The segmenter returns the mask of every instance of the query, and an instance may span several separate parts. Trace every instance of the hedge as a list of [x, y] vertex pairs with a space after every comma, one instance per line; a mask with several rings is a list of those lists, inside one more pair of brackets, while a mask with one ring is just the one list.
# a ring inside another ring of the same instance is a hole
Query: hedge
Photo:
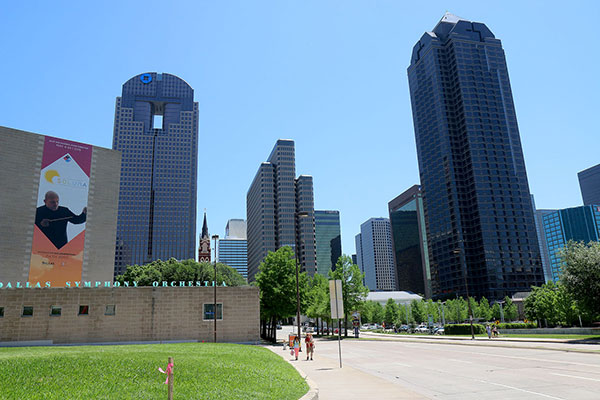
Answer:
[[[451, 324], [444, 326], [444, 335], [450, 335], [471, 334], [471, 324]], [[484, 325], [478, 324], [473, 324], [473, 330], [474, 334], [482, 334], [486, 333]]]
[[499, 330], [500, 329], [530, 329], [537, 328], [537, 324], [534, 322], [529, 322], [525, 323], [501, 323], [497, 325]]

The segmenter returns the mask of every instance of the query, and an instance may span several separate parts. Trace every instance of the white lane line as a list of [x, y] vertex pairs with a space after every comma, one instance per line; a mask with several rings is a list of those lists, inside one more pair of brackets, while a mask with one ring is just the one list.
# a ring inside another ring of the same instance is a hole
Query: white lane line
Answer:
[[407, 364], [396, 362], [394, 362], [393, 365], [395, 365], [407, 367], [412, 367], [412, 366]]
[[554, 373], [549, 373], [552, 375], [561, 376], [566, 377], [575, 378], [600, 382], [600, 379], [596, 379], [584, 377], [577, 376], [564, 374]]
[[480, 382], [481, 382], [507, 388], [519, 391], [536, 395], [548, 398], [560, 400], [566, 400], [563, 398], [561, 398], [548, 395], [541, 393], [530, 391], [523, 389], [502, 384], [486, 381], [481, 380]]
[[452, 361], [464, 363], [473, 364], [473, 362], [469, 361], [462, 360], [458, 359], [452, 359], [448, 358], [447, 360]]

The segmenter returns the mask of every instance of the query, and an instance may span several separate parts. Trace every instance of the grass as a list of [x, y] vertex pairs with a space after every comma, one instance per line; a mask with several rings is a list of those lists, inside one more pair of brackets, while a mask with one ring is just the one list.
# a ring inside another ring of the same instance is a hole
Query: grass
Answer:
[[159, 366], [166, 370], [168, 356], [174, 357], [174, 399], [298, 399], [308, 391], [308, 385], [291, 365], [269, 350], [261, 347], [230, 344], [184, 343], [178, 344], [61, 347], [0, 348], [0, 395], [2, 399], [58, 399], [62, 400], [71, 399], [166, 399], [167, 393], [166, 376], [158, 371]]

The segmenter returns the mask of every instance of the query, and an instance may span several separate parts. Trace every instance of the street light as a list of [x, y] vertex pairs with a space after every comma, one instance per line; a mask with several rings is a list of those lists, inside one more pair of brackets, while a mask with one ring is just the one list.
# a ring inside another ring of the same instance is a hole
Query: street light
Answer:
[[[296, 268], [296, 290], [297, 310], [297, 314], [296, 319], [297, 317], [298, 333], [298, 340], [300, 341], [301, 337], [300, 318], [300, 306], [299, 283], [299, 257], [298, 244], [302, 241], [298, 240], [299, 243], [296, 244], [295, 254]], [[295, 215], [298, 219], [310, 216], [307, 211], [303, 211], [301, 212], [296, 212]], [[301, 346], [300, 349], [301, 352]]]
[[[453, 254], [459, 254], [461, 259], [461, 268], [463, 275], [465, 287], [467, 299], [468, 312], [470, 321], [470, 328], [473, 341], [474, 339], [473, 316], [470, 301], [468, 286], [466, 266], [466, 259], [464, 254], [464, 250], [462, 249], [457, 249], [453, 250]], [[463, 244], [461, 240], [461, 245]]]
[[217, 341], [217, 285], [217, 241], [220, 237], [217, 235], [213, 235], [212, 238], [214, 241], [214, 259], [215, 257], [214, 264], [214, 307], [213, 311], [214, 321], [214, 343], [218, 342]]

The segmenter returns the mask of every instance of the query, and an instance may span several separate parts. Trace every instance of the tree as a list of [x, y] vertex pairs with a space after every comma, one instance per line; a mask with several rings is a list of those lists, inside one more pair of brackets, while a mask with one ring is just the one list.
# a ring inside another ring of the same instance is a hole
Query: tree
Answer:
[[362, 302], [359, 306], [359, 311], [361, 315], [361, 319], [362, 323], [370, 323], [374, 322], [373, 320], [374, 306], [375, 302], [371, 300], [369, 300]]
[[500, 307], [499, 303], [494, 303], [494, 305], [492, 307], [492, 316], [494, 320], [501, 320], [501, 316]]
[[[207, 285], [211, 285], [214, 280], [214, 264], [206, 263], [199, 263], [193, 260], [186, 260], [180, 261], [173, 258], [165, 261], [161, 260], [157, 260], [145, 265], [138, 265], [128, 266], [124, 274], [117, 276], [114, 281], [121, 283], [137, 281], [138, 286], [152, 286], [154, 282], [158, 282], [159, 286], [162, 286], [162, 282], [166, 282], [169, 286], [174, 281], [178, 286], [180, 282], [193, 282], [195, 287], [197, 281], [202, 286]], [[217, 263], [217, 284], [224, 282], [227, 286], [241, 286], [247, 284], [245, 278], [234, 269], [224, 264]]]
[[[276, 335], [275, 327], [278, 319], [290, 317], [296, 314], [296, 271], [295, 256], [292, 250], [289, 246], [284, 246], [274, 252], [269, 252], [259, 267], [259, 272], [256, 276], [256, 282], [260, 290], [261, 319], [263, 327], [262, 332], [263, 337], [268, 340], [275, 341]], [[267, 323], [270, 323], [270, 329], [267, 331]]]
[[509, 322], [512, 321], [516, 321], [518, 318], [518, 311], [516, 306], [508, 296], [505, 296], [504, 300], [503, 311], [505, 321]]
[[330, 316], [330, 301], [328, 281], [327, 281], [326, 277], [320, 274], [315, 274], [310, 282], [310, 287], [308, 293], [308, 305], [306, 315], [312, 318], [328, 319]]
[[489, 304], [488, 300], [484, 297], [482, 297], [479, 303], [479, 308], [478, 306], [479, 314], [478, 316], [481, 320], [486, 321], [490, 321], [492, 318], [492, 311], [489, 305]]
[[342, 292], [345, 317], [344, 319], [346, 324], [348, 314], [353, 311], [357, 310], [359, 306], [365, 299], [369, 291], [363, 284], [364, 274], [361, 273], [359, 267], [353, 263], [350, 257], [346, 255], [341, 255], [338, 260], [334, 271], [329, 271], [329, 278], [336, 280], [338, 279], [342, 281]]
[[411, 304], [410, 305], [412, 316], [416, 323], [421, 323], [426, 320], [426, 311], [424, 303], [422, 301], [412, 300]]
[[600, 242], [591, 242], [587, 244], [580, 242], [569, 241], [565, 247], [560, 251], [560, 255], [563, 265], [560, 279], [567, 291], [577, 303], [581, 309], [593, 315], [598, 315], [600, 312]]
[[590, 321], [592, 316], [579, 310], [577, 303], [563, 285], [559, 283], [548, 282], [540, 287], [532, 287], [532, 293], [524, 300], [524, 308], [526, 317], [532, 320], [537, 320], [539, 324], [543, 323], [550, 326], [561, 325], [572, 325], [577, 322], [579, 314], [587, 321]]
[[384, 309], [382, 305], [378, 302], [374, 302], [373, 309], [373, 323], [381, 324], [383, 322], [384, 318]]
[[392, 327], [396, 323], [399, 313], [399, 308], [397, 303], [391, 298], [387, 300], [384, 311], [384, 319], [386, 327]]

